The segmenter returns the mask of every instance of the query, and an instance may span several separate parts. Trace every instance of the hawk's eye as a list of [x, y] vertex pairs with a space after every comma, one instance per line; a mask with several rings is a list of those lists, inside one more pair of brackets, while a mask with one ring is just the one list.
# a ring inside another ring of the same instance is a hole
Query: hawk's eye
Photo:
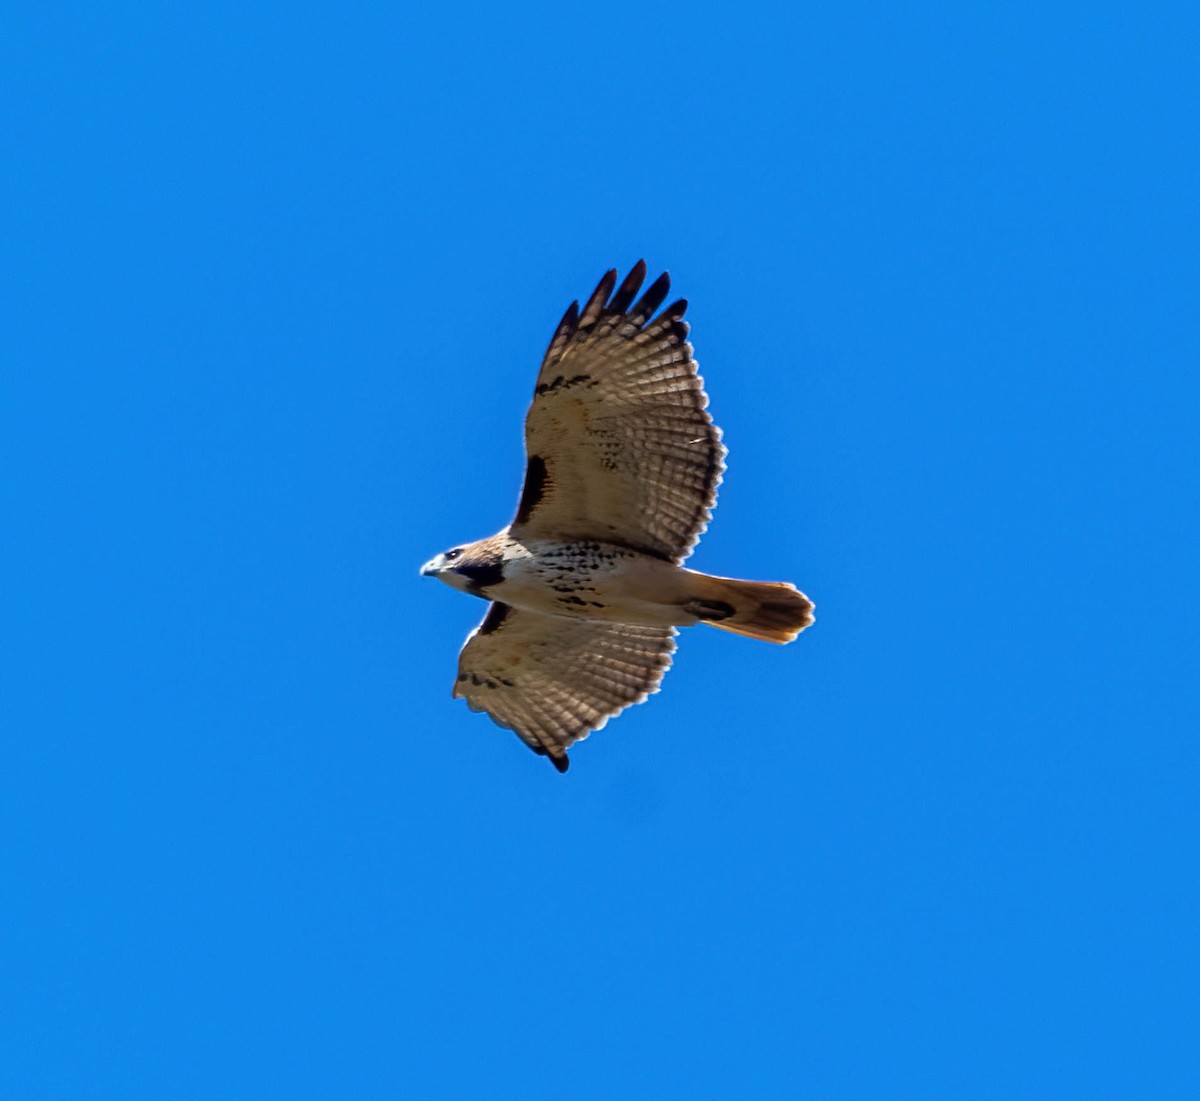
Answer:
[[461, 556], [462, 552], [461, 548], [455, 548], [445, 552], [444, 557], [447, 561], [452, 561]]

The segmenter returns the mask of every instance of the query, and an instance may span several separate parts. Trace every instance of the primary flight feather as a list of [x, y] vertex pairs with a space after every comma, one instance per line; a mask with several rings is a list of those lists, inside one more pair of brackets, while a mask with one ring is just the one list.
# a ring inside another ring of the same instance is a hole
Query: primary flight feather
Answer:
[[639, 296], [647, 266], [640, 261], [618, 288], [616, 270], [608, 271], [582, 309], [573, 302], [554, 333], [539, 373], [525, 426], [527, 467], [516, 516], [508, 528], [487, 539], [454, 547], [426, 563], [421, 572], [493, 603], [461, 652], [454, 694], [490, 716], [565, 773], [568, 747], [658, 689], [675, 647], [676, 628], [701, 623], [769, 642], [788, 643], [813, 622], [811, 601], [790, 584], [717, 578], [681, 567], [710, 519], [726, 457], [687, 338], [686, 301], [681, 299], [654, 316], [670, 290], [666, 272]]

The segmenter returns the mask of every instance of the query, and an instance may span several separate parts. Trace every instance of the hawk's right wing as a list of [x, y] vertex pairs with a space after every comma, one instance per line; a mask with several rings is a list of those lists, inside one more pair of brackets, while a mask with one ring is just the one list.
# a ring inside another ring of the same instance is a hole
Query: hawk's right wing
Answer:
[[453, 696], [465, 699], [472, 710], [487, 712], [496, 723], [513, 731], [538, 754], [548, 756], [561, 773], [568, 768], [567, 749], [631, 704], [639, 703], [658, 690], [675, 648], [675, 628], [651, 627], [543, 615], [495, 602], [462, 649]]

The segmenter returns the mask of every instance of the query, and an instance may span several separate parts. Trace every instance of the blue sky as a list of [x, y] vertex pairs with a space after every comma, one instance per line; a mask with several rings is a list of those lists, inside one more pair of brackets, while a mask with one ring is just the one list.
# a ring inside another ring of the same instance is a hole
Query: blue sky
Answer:
[[[1194, 1097], [1200, 1089], [1196, 579], [1197, 515], [1197, 14], [1183, 5], [790, 5], [696, 6], [88, 5], [15, 3], [0, 16], [2, 308], [0, 392], [0, 622], [0, 1088], [6, 1098], [299, 1097]], [[566, 303], [642, 256], [690, 300], [693, 341], [731, 457], [718, 511], [692, 563], [714, 573], [794, 580], [817, 601], [818, 625], [785, 649], [698, 629], [685, 634], [664, 691], [576, 749], [566, 778], [449, 695], [457, 650], [484, 606], [416, 574], [430, 555], [507, 523], [521, 482], [521, 421], [540, 355]]]

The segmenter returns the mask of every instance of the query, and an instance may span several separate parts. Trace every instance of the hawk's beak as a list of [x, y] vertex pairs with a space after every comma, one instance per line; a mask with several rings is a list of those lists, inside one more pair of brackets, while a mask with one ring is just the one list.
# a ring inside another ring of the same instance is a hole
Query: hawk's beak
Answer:
[[420, 572], [421, 576], [436, 576], [439, 572], [436, 564], [437, 560], [436, 558], [424, 564], [421, 568]]

